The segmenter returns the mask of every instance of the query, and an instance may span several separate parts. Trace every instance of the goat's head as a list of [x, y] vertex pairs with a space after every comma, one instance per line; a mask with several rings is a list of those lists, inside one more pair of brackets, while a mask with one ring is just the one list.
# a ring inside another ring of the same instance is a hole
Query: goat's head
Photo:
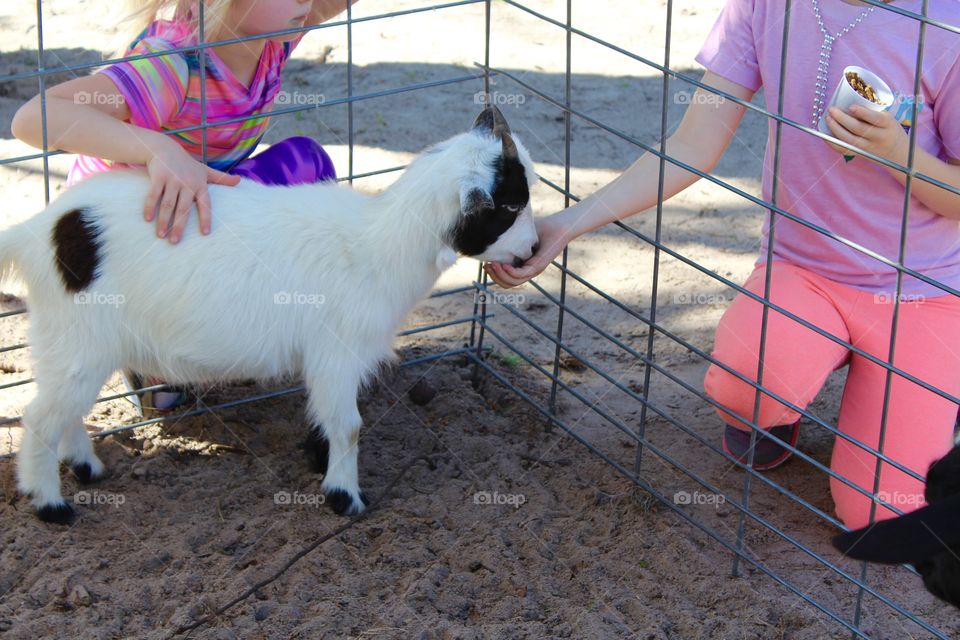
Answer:
[[937, 597], [960, 608], [960, 519], [960, 446], [956, 446], [945, 456], [933, 464], [928, 472], [925, 496], [928, 505], [910, 513], [834, 537], [834, 545], [846, 555], [852, 558], [888, 564], [912, 563], [922, 577], [926, 588]]
[[535, 253], [538, 240], [530, 202], [530, 191], [537, 178], [529, 155], [521, 143], [513, 135], [502, 113], [495, 106], [488, 106], [479, 115], [472, 130], [459, 140], [472, 158], [461, 165], [467, 168], [467, 174], [460, 179], [460, 214], [447, 239], [450, 245], [459, 253], [483, 261], [511, 263], [518, 267]]

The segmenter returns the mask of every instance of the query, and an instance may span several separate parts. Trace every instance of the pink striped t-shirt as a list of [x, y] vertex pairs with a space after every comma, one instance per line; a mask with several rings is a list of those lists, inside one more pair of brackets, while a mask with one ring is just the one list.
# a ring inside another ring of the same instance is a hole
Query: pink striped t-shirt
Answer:
[[[207, 165], [225, 172], [253, 152], [266, 129], [273, 103], [281, 87], [281, 70], [300, 39], [284, 43], [267, 40], [252, 81], [247, 88], [212, 49], [207, 49], [206, 67], [207, 145]], [[155, 131], [166, 131], [202, 124], [200, 52], [196, 50], [113, 64], [99, 71], [113, 80], [129, 107], [131, 124]], [[132, 44], [125, 56], [139, 55], [185, 47], [197, 42], [191, 24], [181, 21], [158, 20], [152, 23]], [[80, 155], [68, 175], [68, 184], [72, 184], [92, 174], [108, 170], [116, 164], [106, 160]], [[172, 135], [194, 158], [202, 161], [202, 131], [197, 129]], [[216, 125], [217, 121], [259, 114], [263, 116], [240, 122]]]
[[[895, 262], [899, 256], [905, 189], [886, 169], [861, 157], [848, 162], [821, 140], [786, 124], [782, 129], [778, 207]], [[777, 113], [786, 0], [729, 0], [696, 59], [709, 70], [748, 89], [764, 88], [766, 109]], [[878, 7], [834, 43], [829, 69], [827, 100], [839, 82], [845, 66], [858, 64], [883, 78], [897, 95], [890, 111], [905, 129], [910, 129], [920, 28], [917, 21]], [[960, 35], [935, 26], [927, 26], [920, 86], [917, 144], [940, 160], [960, 159]], [[871, 292], [888, 294], [895, 291], [897, 270], [838, 241], [780, 216], [775, 227], [773, 258], [791, 262], [837, 282]], [[822, 36], [811, 0], [793, 0], [785, 64], [784, 117], [811, 128]], [[960, 290], [960, 222], [938, 214], [914, 197], [910, 200], [904, 266]], [[865, 8], [838, 0], [818, 0], [825, 26], [832, 36], [863, 14]], [[960, 0], [929, 1], [929, 16], [946, 24], [960, 25]], [[762, 194], [767, 201], [772, 194], [775, 121], [770, 117], [768, 142], [762, 170]], [[909, 297], [946, 295], [942, 290], [905, 274], [902, 293]], [[893, 5], [920, 14], [923, 6], [922, 0], [898, 0]], [[766, 261], [769, 233], [765, 223], [759, 264]]]

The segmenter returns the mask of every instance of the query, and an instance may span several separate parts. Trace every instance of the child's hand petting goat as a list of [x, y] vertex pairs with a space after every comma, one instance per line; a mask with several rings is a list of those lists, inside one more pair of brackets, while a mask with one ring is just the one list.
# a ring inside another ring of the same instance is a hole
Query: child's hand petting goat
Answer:
[[[459, 254], [490, 261], [522, 263], [532, 255], [538, 240], [529, 200], [536, 176], [529, 156], [496, 107], [482, 111], [471, 130], [424, 151], [389, 189], [374, 198], [330, 182], [273, 188], [245, 180], [235, 187], [210, 186], [212, 217], [225, 231], [205, 238], [188, 226], [177, 249], [157, 237], [139, 215], [150, 189], [150, 179], [140, 171], [113, 171], [81, 181], [34, 217], [0, 234], [0, 272], [18, 277], [27, 285], [37, 395], [26, 409], [17, 473], [19, 491], [30, 497], [42, 521], [71, 522], [75, 511], [61, 496], [58, 468], [61, 460], [84, 482], [99, 479], [105, 472], [82, 423], [104, 381], [115, 369], [130, 368], [176, 383], [204, 383], [222, 380], [303, 375], [308, 394], [308, 454], [314, 470], [325, 475], [321, 487], [335, 513], [362, 512], [366, 500], [358, 483], [357, 452], [361, 420], [356, 401], [357, 389], [393, 356], [393, 339], [405, 317]], [[142, 268], [141, 261], [166, 258], [164, 270]], [[123, 304], [83, 303], [109, 293]]]
[[930, 467], [926, 481], [925, 498], [928, 505], [897, 518], [886, 520], [837, 536], [833, 544], [848, 557], [886, 564], [912, 564], [920, 574], [929, 592], [960, 609], [960, 447], [954, 447], [949, 453]]

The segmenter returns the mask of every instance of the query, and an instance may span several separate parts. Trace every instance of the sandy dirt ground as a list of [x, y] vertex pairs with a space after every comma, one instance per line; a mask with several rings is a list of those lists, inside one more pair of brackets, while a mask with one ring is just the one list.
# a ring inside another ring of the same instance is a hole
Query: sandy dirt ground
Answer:
[[[433, 456], [408, 470], [369, 517], [304, 557], [278, 578], [191, 635], [198, 638], [644, 638], [844, 638], [850, 633], [747, 562], [732, 577], [732, 553], [628, 481], [491, 377], [478, 376], [464, 357], [394, 371], [362, 397], [361, 483], [375, 497], [418, 455]], [[38, 522], [15, 490], [13, 459], [0, 460], [0, 636], [12, 638], [166, 638], [276, 571], [299, 550], [346, 522], [315, 502], [321, 479], [309, 472], [299, 447], [305, 435], [302, 394], [293, 394], [106, 437], [95, 444], [111, 475], [92, 489], [64, 479], [64, 494], [81, 503], [77, 524], [67, 529]], [[683, 503], [683, 511], [735, 544], [744, 476], [715, 453], [721, 424], [707, 404], [659, 372], [652, 377], [650, 400], [669, 419], [650, 413], [641, 474], [656, 490]], [[477, 4], [355, 25], [353, 91], [358, 96], [473, 73], [484, 52], [483, 6]], [[354, 105], [356, 174], [401, 165], [425, 146], [466, 129], [477, 112], [480, 80], [359, 101]], [[751, 519], [744, 524], [743, 547], [749, 555], [846, 619], [852, 619], [857, 590], [816, 558], [822, 557], [859, 576], [860, 566], [841, 560], [828, 544], [835, 527], [754, 479], [749, 504], [757, 515], [814, 552], [808, 554]], [[673, 250], [734, 282], [746, 279], [756, 254], [763, 210], [705, 180], [664, 206], [663, 242]], [[659, 140], [663, 82], [651, 68], [580, 38], [573, 38], [573, 106], [648, 145]], [[559, 100], [564, 94], [565, 32], [499, 1], [494, 3], [490, 61]], [[575, 398], [573, 392], [628, 429], [639, 424], [640, 403], [573, 360], [560, 376], [573, 389], [558, 396], [558, 417], [612, 461], [632, 470], [637, 451], [632, 439]], [[650, 311], [654, 253], [649, 245], [609, 227], [578, 241], [570, 248], [570, 268], [640, 314]], [[734, 294], [681, 261], [664, 255], [660, 264], [657, 322], [695, 347], [709, 351], [716, 322]], [[111, 44], [112, 4], [87, 0], [44, 1], [44, 32], [48, 66], [98, 61]], [[666, 3], [660, 0], [612, 0], [602, 3], [573, 2], [577, 27], [655, 62], [662, 62]], [[494, 84], [495, 99], [549, 181], [564, 182], [564, 122], [557, 109], [501, 76]], [[347, 95], [346, 31], [338, 26], [308, 35], [284, 75], [290, 103], [327, 102]], [[583, 121], [573, 122], [571, 191], [584, 195], [605, 184], [637, 156], [636, 148]], [[513, 307], [554, 333], [558, 314], [547, 298], [528, 286], [493, 300], [491, 325], [543, 368], [553, 363], [553, 344], [509, 313]], [[265, 142], [297, 134], [312, 135], [329, 149], [342, 175], [349, 171], [347, 107], [329, 106], [274, 120]], [[960, 635], [956, 612], [924, 593], [917, 578], [901, 568], [868, 569], [868, 583], [949, 636]], [[627, 389], [643, 390], [643, 364], [568, 315], [563, 334], [580, 358], [598, 364]], [[0, 76], [30, 70], [36, 66], [37, 28], [32, 2], [0, 7]], [[750, 113], [714, 175], [757, 196], [766, 122]], [[676, 0], [671, 58], [673, 67], [699, 75], [693, 57], [722, 5], [722, 0]], [[572, 309], [639, 352], [646, 351], [647, 329], [635, 318], [572, 280], [566, 293]], [[43, 166], [36, 161], [0, 166], [4, 225], [43, 207]], [[827, 477], [810, 464], [795, 460], [767, 476], [821, 511], [832, 513]], [[490, 366], [541, 403], [550, 389], [544, 376], [488, 334]], [[36, 78], [0, 83], [0, 158], [30, 153], [8, 130], [15, 109], [38, 91]], [[926, 638], [927, 632], [867, 595], [861, 627], [875, 638]], [[706, 364], [689, 350], [658, 334], [655, 361], [693, 389], [699, 389]], [[460, 347], [469, 339], [469, 325], [458, 325], [399, 340], [402, 360]], [[17, 448], [19, 416], [34, 390], [29, 383], [0, 392], [0, 454]], [[470, 316], [474, 297], [467, 293], [424, 302], [408, 321], [408, 328]], [[127, 402], [99, 403], [86, 421], [92, 431], [135, 420]], [[0, 353], [0, 385], [30, 378], [29, 349]], [[203, 402], [211, 405], [285, 387], [247, 383], [203, 390]], [[831, 435], [807, 424], [799, 444], [817, 462], [828, 464]], [[812, 410], [830, 422], [835, 421], [843, 372], [831, 377]], [[668, 127], [675, 126], [693, 89], [674, 81], [667, 95]], [[421, 6], [426, 2], [365, 0], [355, 7], [357, 17]], [[0, 319], [3, 347], [23, 343], [28, 315]], [[470, 283], [477, 263], [463, 259], [442, 278], [439, 289]], [[542, 215], [564, 206], [562, 196], [542, 185], [533, 195]], [[50, 159], [52, 197], [61, 191], [69, 156]], [[413, 402], [407, 392], [421, 380], [438, 392], [425, 406]], [[564, 20], [566, 2], [542, 0], [530, 4], [555, 19]], [[722, 500], [660, 457], [669, 457], [726, 495]], [[390, 175], [358, 180], [356, 187], [375, 193], [394, 178]], [[655, 234], [653, 214], [629, 221], [643, 234]], [[538, 280], [552, 296], [560, 290], [556, 272]], [[114, 379], [103, 394], [121, 390]]]

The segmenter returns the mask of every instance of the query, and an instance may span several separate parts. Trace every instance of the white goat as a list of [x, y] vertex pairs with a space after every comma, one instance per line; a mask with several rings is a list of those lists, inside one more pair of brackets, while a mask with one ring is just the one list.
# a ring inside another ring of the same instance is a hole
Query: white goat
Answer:
[[355, 402], [358, 389], [393, 353], [393, 338], [405, 317], [459, 253], [483, 260], [521, 263], [533, 254], [537, 240], [528, 195], [536, 176], [529, 155], [513, 136], [498, 109], [486, 108], [472, 130], [426, 150], [383, 194], [371, 197], [331, 183], [272, 188], [245, 181], [234, 187], [211, 186], [215, 230], [208, 238], [191, 229], [176, 247], [158, 239], [140, 214], [150, 183], [141, 172], [117, 171], [84, 180], [32, 218], [0, 234], [0, 269], [26, 283], [37, 394], [24, 412], [25, 432], [18, 455], [18, 487], [33, 503], [41, 520], [67, 523], [75, 515], [60, 493], [58, 459], [67, 463], [82, 482], [98, 479], [104, 470], [82, 423], [109, 374], [124, 367], [174, 383], [206, 383], [223, 380], [303, 375], [308, 392], [308, 453], [317, 471], [326, 474], [321, 487], [335, 513], [357, 513], [366, 503], [358, 484], [357, 445], [361, 419]]

